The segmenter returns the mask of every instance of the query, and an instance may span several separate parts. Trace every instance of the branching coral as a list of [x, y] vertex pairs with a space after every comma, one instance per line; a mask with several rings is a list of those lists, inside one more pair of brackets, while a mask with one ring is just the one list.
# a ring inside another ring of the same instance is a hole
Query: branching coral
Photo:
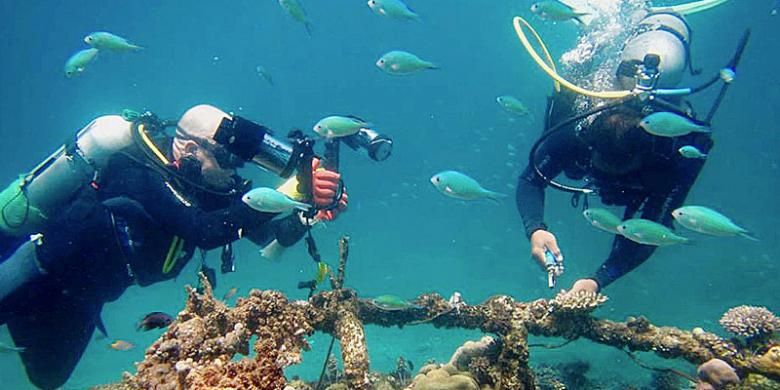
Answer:
[[749, 338], [767, 336], [780, 329], [780, 320], [770, 311], [764, 307], [759, 307], [743, 305], [729, 309], [720, 319], [720, 323], [725, 330], [738, 336]]

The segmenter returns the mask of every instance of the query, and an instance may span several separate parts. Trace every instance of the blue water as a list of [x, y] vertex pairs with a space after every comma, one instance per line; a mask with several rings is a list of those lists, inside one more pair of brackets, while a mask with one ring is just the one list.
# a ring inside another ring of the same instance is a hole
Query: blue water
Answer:
[[[407, 1], [424, 18], [421, 23], [404, 23], [375, 16], [362, 1], [309, 1], [305, 4], [314, 29], [311, 37], [273, 1], [28, 1], [0, 0], [0, 181], [9, 182], [19, 173], [30, 169], [96, 116], [117, 113], [123, 108], [150, 109], [164, 117], [177, 117], [193, 104], [210, 103], [284, 132], [294, 127], [309, 129], [320, 118], [338, 112], [367, 118], [396, 141], [392, 157], [382, 164], [345, 151], [341, 162], [350, 197], [349, 212], [315, 232], [324, 258], [335, 263], [338, 237], [348, 233], [352, 238], [347, 283], [365, 297], [390, 293], [410, 298], [428, 291], [447, 296], [459, 290], [468, 303], [478, 303], [494, 294], [508, 294], [520, 300], [552, 297], [545, 276], [529, 258], [529, 248], [513, 198], [517, 176], [526, 163], [528, 149], [540, 131], [550, 82], [521, 49], [510, 23], [514, 15], [529, 17], [557, 56], [575, 45], [576, 25], [544, 23], [530, 17], [529, 1]], [[708, 76], [727, 62], [744, 28], [752, 27], [753, 36], [740, 67], [737, 83], [732, 87], [714, 121], [716, 146], [687, 202], [703, 204], [719, 209], [756, 233], [761, 242], [696, 236], [696, 245], [659, 249], [652, 259], [604, 291], [611, 299], [596, 315], [619, 320], [642, 313], [657, 324], [722, 332], [716, 321], [725, 310], [739, 304], [761, 305], [777, 312], [780, 207], [777, 201], [779, 160], [780, 80], [777, 76], [779, 17], [769, 16], [773, 1], [733, 2], [688, 19], [694, 30], [693, 57]], [[131, 287], [120, 300], [107, 305], [102, 315], [113, 338], [131, 341], [137, 348], [122, 352], [107, 348], [111, 340], [93, 340], [65, 389], [71, 389], [120, 380], [122, 371], [131, 371], [160, 332], [137, 333], [134, 323], [148, 311], [178, 312], [184, 303], [184, 285], [196, 283], [194, 260], [176, 280], [145, 288]], [[460, 343], [480, 336], [477, 332], [414, 327], [386, 329], [367, 326], [372, 369], [389, 372], [400, 354], [419, 364], [431, 357], [443, 362]], [[560, 282], [563, 288], [596, 269], [608, 253], [611, 237], [587, 226], [566, 195], [548, 193], [546, 218], [566, 253], [567, 269]], [[295, 283], [311, 277], [315, 268], [300, 244], [277, 262], [266, 261], [250, 243], [237, 244], [237, 273], [220, 277], [218, 295], [236, 286], [243, 295], [251, 288], [280, 289], [294, 299], [306, 298]], [[650, 377], [618, 351], [581, 340], [557, 351], [532, 350], [533, 363], [589, 359], [593, 377], [642, 384]], [[147, 48], [140, 53], [102, 53], [82, 76], [66, 80], [61, 67], [72, 52], [84, 48], [83, 36], [100, 30], [115, 32]], [[503, 203], [466, 203], [443, 197], [427, 182], [431, 175], [445, 169], [460, 170], [476, 178], [486, 187], [512, 195]], [[394, 49], [408, 50], [440, 65], [442, 69], [404, 77], [391, 77], [373, 66], [379, 55]], [[0, 389], [31, 389], [17, 354], [0, 354]], [[330, 338], [316, 335], [302, 365], [288, 369], [289, 374], [315, 379]], [[493, 99], [508, 93], [526, 102], [534, 117], [516, 119], [501, 110]], [[262, 63], [274, 77], [274, 87], [258, 77], [254, 68]], [[704, 113], [715, 92], [710, 91], [693, 100]], [[649, 362], [692, 370], [692, 366], [643, 356]], [[265, 183], [275, 183], [275, 179], [248, 169], [246, 175]], [[0, 327], [0, 343], [12, 343], [6, 329]]]

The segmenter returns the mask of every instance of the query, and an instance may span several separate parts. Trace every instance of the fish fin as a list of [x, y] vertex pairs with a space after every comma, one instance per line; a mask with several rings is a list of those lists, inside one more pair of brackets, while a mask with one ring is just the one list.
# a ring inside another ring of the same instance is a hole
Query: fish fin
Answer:
[[140, 51], [145, 50], [145, 47], [140, 46], [133, 44], [128, 43], [130, 49], [134, 51]]
[[739, 233], [740, 236], [752, 241], [756, 241], [756, 242], [760, 241], [760, 239], [754, 236], [751, 232], [747, 231], [744, 231]]
[[422, 21], [419, 15], [411, 8], [407, 5], [406, 8], [407, 12], [405, 13], [405, 17], [408, 19], [416, 21]]
[[441, 67], [434, 63], [430, 62], [426, 62], [425, 66], [426, 66], [427, 69], [436, 70], [440, 70], [441, 68]]
[[[575, 21], [581, 25], [581, 26], [585, 27], [589, 26], [592, 18], [589, 17], [591, 15], [588, 13], [577, 13], [575, 17], [571, 18]], [[589, 18], [583, 18], [583, 16], [585, 16]]]
[[363, 123], [368, 123], [367, 121], [355, 115], [350, 114], [348, 115], [344, 115], [344, 117], [350, 118], [354, 119]]
[[305, 211], [309, 211], [312, 206], [309, 204], [301, 202], [294, 202], [296, 208]]
[[312, 37], [312, 25], [310, 22], [306, 21], [304, 24], [307, 34], [310, 37]]
[[260, 252], [261, 256], [265, 258], [270, 261], [275, 261], [279, 260], [286, 249], [286, 247], [282, 246], [279, 242], [275, 239], [263, 248]]
[[502, 203], [500, 201], [504, 198], [508, 197], [508, 195], [507, 194], [491, 191], [486, 191], [487, 198], [492, 200], [498, 203]]

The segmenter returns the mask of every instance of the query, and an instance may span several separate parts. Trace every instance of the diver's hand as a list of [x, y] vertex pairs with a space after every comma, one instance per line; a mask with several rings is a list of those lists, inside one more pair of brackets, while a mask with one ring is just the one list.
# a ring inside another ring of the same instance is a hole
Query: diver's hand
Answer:
[[340, 174], [320, 167], [320, 160], [316, 158], [312, 160], [312, 195], [316, 206], [325, 207], [330, 205], [333, 201], [339, 189], [340, 183]]
[[347, 208], [348, 202], [348, 195], [346, 189], [343, 190], [342, 196], [340, 200], [337, 208], [330, 210], [321, 210], [317, 213], [316, 217], [322, 220], [326, 221], [330, 221], [334, 220], [337, 216]]
[[567, 292], [572, 293], [580, 291], [584, 291], [594, 293], [599, 293], [599, 288], [598, 284], [595, 280], [591, 279], [579, 279], [573, 284], [571, 289]]
[[[320, 159], [312, 159], [312, 189], [314, 201], [316, 206], [325, 207], [331, 205], [340, 188], [340, 174], [320, 167]], [[345, 188], [336, 209], [328, 210], [322, 210], [317, 213], [316, 217], [321, 220], [330, 221], [334, 220], [340, 212], [344, 211], [348, 204], [348, 195]]]
[[545, 253], [548, 249], [559, 262], [563, 262], [563, 256], [558, 246], [556, 237], [548, 231], [540, 229], [535, 231], [531, 236], [530, 240], [531, 248], [531, 255], [546, 272], [545, 257]]

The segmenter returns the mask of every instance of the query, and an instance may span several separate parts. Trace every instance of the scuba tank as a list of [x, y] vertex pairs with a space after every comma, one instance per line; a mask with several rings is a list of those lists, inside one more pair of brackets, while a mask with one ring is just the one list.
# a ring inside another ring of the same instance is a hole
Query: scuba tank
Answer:
[[0, 233], [14, 237], [20, 237], [39, 232], [47, 218], [57, 213], [69, 200], [74, 194], [86, 185], [90, 185], [97, 190], [100, 171], [105, 167], [111, 155], [133, 144], [130, 122], [117, 115], [98, 117], [77, 133], [74, 140], [61, 147], [29, 173], [20, 177], [0, 193]]
[[627, 90], [632, 90], [636, 87], [638, 82], [637, 77], [646, 77], [648, 59], [655, 58], [653, 65], [657, 66], [655, 73], [656, 78], [647, 81], [653, 85], [638, 85], [647, 88], [671, 88], [677, 85], [681, 80], [686, 68], [690, 67], [690, 44], [691, 30], [682, 16], [670, 13], [656, 13], [647, 16], [639, 22], [637, 30], [625, 44], [622, 51], [617, 74], [621, 87]]

